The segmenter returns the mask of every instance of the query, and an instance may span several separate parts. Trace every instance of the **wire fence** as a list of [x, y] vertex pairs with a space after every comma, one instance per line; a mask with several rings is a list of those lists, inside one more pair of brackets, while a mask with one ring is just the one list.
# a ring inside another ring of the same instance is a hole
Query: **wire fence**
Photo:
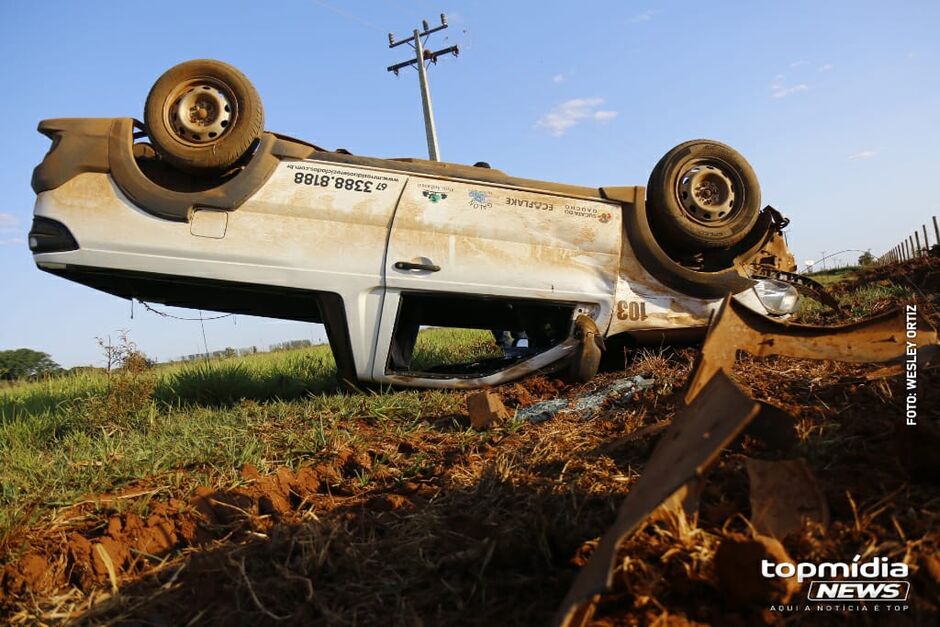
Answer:
[[932, 245], [928, 233], [928, 228], [926, 224], [922, 225], [920, 229], [915, 229], [915, 231], [889, 250], [876, 260], [877, 263], [882, 264], [896, 263], [906, 261], [931, 254], [931, 250], [935, 248], [940, 249], [940, 229], [937, 216], [932, 216], [933, 240]]

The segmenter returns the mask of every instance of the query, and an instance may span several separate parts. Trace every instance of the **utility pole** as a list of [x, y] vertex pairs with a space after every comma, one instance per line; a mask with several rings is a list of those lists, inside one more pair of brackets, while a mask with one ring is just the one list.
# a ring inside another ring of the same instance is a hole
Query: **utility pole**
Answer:
[[431, 34], [447, 28], [446, 16], [442, 12], [440, 16], [441, 24], [431, 29], [426, 20], [422, 21], [423, 31], [414, 30], [412, 36], [396, 41], [392, 33], [388, 34], [389, 47], [394, 48], [407, 42], [415, 50], [415, 58], [388, 67], [387, 71], [393, 72], [397, 76], [400, 70], [413, 64], [418, 71], [427, 139], [429, 158], [433, 161], [440, 161], [438, 144], [427, 77], [427, 62], [436, 64], [438, 57], [447, 54], [459, 55], [459, 49], [456, 45], [433, 52], [424, 51], [424, 45]]

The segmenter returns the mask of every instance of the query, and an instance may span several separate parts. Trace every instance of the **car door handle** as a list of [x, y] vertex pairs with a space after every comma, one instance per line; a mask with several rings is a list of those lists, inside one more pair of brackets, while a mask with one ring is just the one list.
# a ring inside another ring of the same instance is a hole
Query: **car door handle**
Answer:
[[441, 270], [440, 266], [429, 263], [417, 263], [411, 262], [399, 261], [394, 264], [394, 268], [400, 270], [420, 270], [432, 272], [437, 272]]

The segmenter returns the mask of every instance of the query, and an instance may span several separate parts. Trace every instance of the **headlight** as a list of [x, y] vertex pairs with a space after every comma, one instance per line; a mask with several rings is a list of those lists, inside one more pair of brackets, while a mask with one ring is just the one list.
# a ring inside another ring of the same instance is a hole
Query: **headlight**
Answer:
[[780, 281], [766, 279], [762, 279], [757, 281], [752, 288], [758, 299], [768, 312], [775, 315], [793, 314], [799, 309], [800, 301], [799, 293], [794, 286]]

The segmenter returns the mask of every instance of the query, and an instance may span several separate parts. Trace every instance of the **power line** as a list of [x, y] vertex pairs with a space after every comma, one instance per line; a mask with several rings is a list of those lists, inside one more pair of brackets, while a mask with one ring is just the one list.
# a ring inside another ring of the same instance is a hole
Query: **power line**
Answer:
[[209, 361], [209, 353], [207, 339], [203, 317], [201, 308], [199, 311], [199, 318], [204, 344], [205, 353], [205, 357], [207, 362]]
[[400, 70], [413, 65], [418, 70], [429, 156], [431, 161], [440, 161], [439, 150], [427, 76], [427, 69], [431, 63], [436, 64], [439, 57], [448, 54], [459, 55], [459, 49], [457, 45], [452, 46], [431, 52], [424, 49], [424, 45], [431, 34], [446, 29], [448, 26], [445, 14], [440, 14], [441, 25], [431, 28], [426, 20], [422, 21], [423, 32], [414, 29], [411, 36], [397, 41], [392, 33], [388, 33], [389, 48], [393, 48], [406, 43], [410, 45], [415, 53], [415, 58], [386, 67], [388, 72], [392, 72], [397, 76]]
[[236, 315], [231, 313], [207, 318], [202, 316], [201, 309], [199, 318], [190, 318], [177, 316], [155, 309], [146, 302], [138, 299], [138, 302], [147, 310], [162, 317], [172, 319], [183, 321], [198, 321], [200, 322], [217, 320], [235, 316]]
[[395, 11], [404, 16], [408, 8], [401, 4], [395, 0], [384, 0], [384, 2], [395, 10]]
[[329, 4], [322, 0], [312, 0], [314, 4], [316, 4], [333, 12], [341, 16], [381, 32], [383, 29], [377, 25], [359, 16]]

